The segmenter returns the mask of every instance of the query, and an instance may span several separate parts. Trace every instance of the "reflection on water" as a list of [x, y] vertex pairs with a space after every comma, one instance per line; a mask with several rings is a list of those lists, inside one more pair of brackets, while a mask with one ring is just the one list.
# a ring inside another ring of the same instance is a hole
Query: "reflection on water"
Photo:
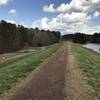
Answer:
[[82, 46], [93, 50], [100, 53], [100, 44], [90, 43], [86, 44]]

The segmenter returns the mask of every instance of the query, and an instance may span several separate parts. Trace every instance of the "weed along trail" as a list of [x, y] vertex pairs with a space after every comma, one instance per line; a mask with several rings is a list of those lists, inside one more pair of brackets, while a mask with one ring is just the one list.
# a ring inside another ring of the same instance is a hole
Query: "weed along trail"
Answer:
[[34, 71], [33, 72], [26, 80], [17, 90], [14, 94], [5, 98], [4, 100], [85, 100], [87, 99], [84, 99], [84, 95], [83, 91], [81, 87], [79, 75], [77, 70], [74, 66], [73, 58], [72, 55], [70, 45], [70, 43], [65, 43], [49, 60], [39, 68]]

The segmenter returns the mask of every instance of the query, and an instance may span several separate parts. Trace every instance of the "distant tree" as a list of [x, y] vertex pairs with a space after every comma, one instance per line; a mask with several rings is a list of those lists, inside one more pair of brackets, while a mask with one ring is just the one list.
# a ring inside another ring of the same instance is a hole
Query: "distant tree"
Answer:
[[13, 51], [19, 49], [18, 44], [19, 46], [19, 38], [21, 37], [18, 36], [18, 32], [17, 28], [15, 24], [8, 23], [2, 20], [0, 24], [0, 34], [1, 40], [0, 41], [1, 41], [0, 45], [1, 43], [0, 52], [4, 52], [9, 51], [7, 52]]
[[94, 33], [93, 36], [92, 42], [97, 43], [99, 43], [100, 45], [100, 33]]
[[60, 32], [51, 31], [39, 30], [38, 28], [32, 29], [34, 28], [27, 28], [21, 25], [16, 26], [15, 24], [7, 23], [6, 21], [2, 20], [0, 23], [0, 53], [9, 52], [10, 52], [14, 51], [19, 50], [27, 46], [32, 46], [36, 47], [37, 46], [39, 47], [49, 45], [53, 43], [59, 42], [60, 36]]
[[82, 33], [76, 33], [74, 37], [73, 36], [73, 40], [74, 42], [83, 44], [87, 42], [86, 39], [86, 35]]

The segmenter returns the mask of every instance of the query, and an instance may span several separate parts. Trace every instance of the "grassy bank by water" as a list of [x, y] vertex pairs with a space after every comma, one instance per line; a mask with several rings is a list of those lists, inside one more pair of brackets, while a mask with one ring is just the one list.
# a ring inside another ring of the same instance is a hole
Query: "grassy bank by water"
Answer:
[[8, 60], [0, 64], [0, 95], [2, 95], [9, 90], [15, 86], [17, 82], [21, 81], [23, 79], [29, 75], [30, 73], [31, 72], [38, 66], [46, 59], [50, 56], [55, 52], [57, 51], [57, 50], [61, 45], [61, 43], [53, 45], [47, 47], [44, 49], [38, 50], [35, 52], [25, 55], [23, 55], [23, 56], [11, 59]]
[[84, 48], [77, 44], [72, 44], [73, 54], [74, 54], [77, 66], [80, 68], [81, 72], [81, 76], [83, 83], [83, 87], [86, 88], [86, 91], [90, 98], [90, 100], [100, 100], [100, 55], [95, 53], [90, 50]]

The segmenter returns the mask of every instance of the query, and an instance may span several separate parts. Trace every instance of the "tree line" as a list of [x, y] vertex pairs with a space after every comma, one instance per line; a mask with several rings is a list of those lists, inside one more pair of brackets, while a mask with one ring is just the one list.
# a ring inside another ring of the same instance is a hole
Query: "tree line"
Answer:
[[32, 29], [34, 28], [27, 28], [21, 25], [18, 25], [6, 22], [7, 21], [2, 20], [1, 22], [0, 20], [0, 53], [11, 52], [13, 52], [17, 50], [23, 49], [23, 48], [28, 46], [31, 47], [37, 47], [46, 46], [54, 43], [59, 42], [59, 40], [61, 36], [60, 32], [55, 31], [51, 31], [47, 30], [48, 31], [42, 30], [37, 29], [39, 28]]
[[100, 33], [95, 33], [92, 35], [88, 35], [83, 33], [77, 32], [78, 33], [65, 35], [62, 37], [62, 39], [67, 40], [73, 41], [73, 42], [82, 44], [89, 43], [96, 43], [100, 44]]

